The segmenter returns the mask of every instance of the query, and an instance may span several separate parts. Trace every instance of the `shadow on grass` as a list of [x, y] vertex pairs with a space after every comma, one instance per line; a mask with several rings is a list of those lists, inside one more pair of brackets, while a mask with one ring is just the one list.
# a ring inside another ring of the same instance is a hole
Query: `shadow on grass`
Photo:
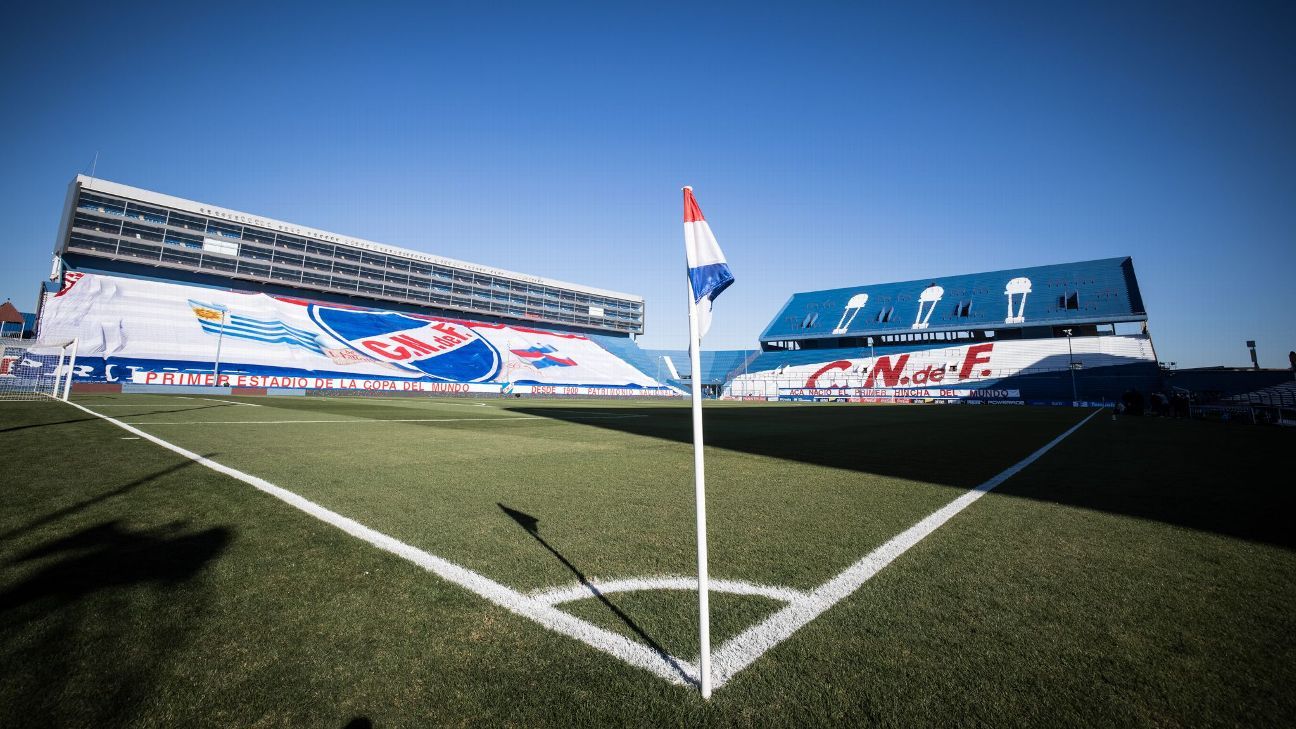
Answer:
[[510, 508], [497, 502], [500, 509], [526, 531], [542, 546], [561, 562], [577, 579], [580, 584], [588, 589], [592, 597], [597, 599], [637, 636], [664, 660], [688, 683], [695, 682], [658, 642], [645, 631], [631, 618], [605, 595], [596, 589], [580, 569], [573, 564], [560, 552], [539, 535], [538, 518]]
[[231, 537], [230, 529], [216, 528], [183, 535], [184, 523], [174, 523], [152, 531], [132, 531], [117, 521], [109, 521], [52, 541], [31, 550], [8, 562], [9, 566], [56, 556], [61, 558], [0, 593], [0, 613], [6, 613], [29, 603], [53, 597], [57, 605], [70, 603], [96, 591], [117, 586], [148, 583], [168, 585], [188, 580], [204, 565], [223, 551]]
[[[6, 540], [70, 515], [117, 496], [123, 495], [147, 483], [175, 472], [197, 465], [195, 461], [185, 460], [129, 482], [109, 491], [57, 510], [4, 533], [0, 533], [0, 541]], [[206, 454], [205, 458], [212, 458], [217, 454]]]
[[5, 586], [0, 595], [0, 663], [6, 675], [1, 716], [31, 726], [83, 725], [88, 726], [125, 725], [145, 700], [169, 652], [185, 644], [208, 600], [201, 586], [193, 586], [205, 566], [225, 551], [234, 533], [224, 526], [189, 532], [182, 521], [150, 529], [134, 529], [115, 519], [51, 539], [4, 563]]
[[[1284, 477], [1267, 476], [1267, 467], [1296, 442], [1290, 429], [1223, 425], [1199, 421], [1127, 417], [1114, 421], [1104, 412], [1035, 464], [999, 487], [997, 493], [1134, 517], [1296, 549], [1296, 534], [1284, 517], [1296, 504]], [[704, 428], [708, 448], [962, 488], [972, 488], [1021, 460], [1093, 411], [1064, 408], [927, 407], [803, 406], [785, 405], [707, 408]], [[607, 418], [588, 418], [599, 406], [587, 403], [577, 412], [561, 407], [517, 405], [511, 411], [688, 445], [693, 441], [688, 407], [606, 407]], [[1051, 466], [1057, 473], [1047, 480], [1030, 477]]]

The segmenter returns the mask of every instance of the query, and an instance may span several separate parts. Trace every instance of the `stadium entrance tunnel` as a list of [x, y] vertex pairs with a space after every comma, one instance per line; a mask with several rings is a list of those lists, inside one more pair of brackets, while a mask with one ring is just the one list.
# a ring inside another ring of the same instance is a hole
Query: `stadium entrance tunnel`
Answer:
[[[1229, 454], [1238, 450], [1253, 452], [1259, 439], [1265, 452], [1280, 454], [1290, 448], [1291, 433], [1282, 428], [1226, 427], [1207, 422], [1150, 417], [1123, 417], [1113, 420], [1104, 416], [1096, 419], [1028, 469], [1007, 480], [995, 493], [1163, 523], [1296, 550], [1296, 536], [1284, 519], [1289, 510], [1272, 508], [1275, 502], [1293, 503], [1282, 479], [1263, 476], [1261, 468], [1235, 462]], [[722, 405], [705, 409], [704, 430], [707, 448], [965, 489], [973, 488], [1009, 464], [1017, 462], [1084, 417], [1090, 411], [1068, 408], [992, 406]], [[578, 409], [528, 404], [508, 408], [512, 411], [691, 446], [693, 441], [690, 407], [599, 406], [586, 402]], [[678, 478], [691, 481], [691, 471], [682, 471]]]

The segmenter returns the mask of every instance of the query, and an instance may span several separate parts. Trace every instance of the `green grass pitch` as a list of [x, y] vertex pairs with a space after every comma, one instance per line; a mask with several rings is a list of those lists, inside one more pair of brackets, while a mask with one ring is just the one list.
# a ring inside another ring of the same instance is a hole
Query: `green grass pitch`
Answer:
[[[702, 725], [1279, 726], [1296, 722], [1296, 549], [1288, 430], [1100, 414], [890, 562], [867, 581], [729, 677], [708, 702], [669, 668], [645, 669], [520, 613], [264, 492], [68, 404], [0, 402], [0, 672], [0, 726], [435, 726]], [[685, 589], [615, 590], [618, 581], [688, 579], [695, 574], [691, 433], [688, 407], [670, 403], [100, 395], [74, 398], [77, 404], [285, 491], [472, 576], [645, 652], [697, 661], [696, 593]], [[735, 641], [779, 615], [790, 595], [809, 595], [882, 545], [1082, 422], [1088, 411], [1040, 408], [716, 404], [705, 409], [711, 578], [752, 589], [712, 593], [713, 647]]]

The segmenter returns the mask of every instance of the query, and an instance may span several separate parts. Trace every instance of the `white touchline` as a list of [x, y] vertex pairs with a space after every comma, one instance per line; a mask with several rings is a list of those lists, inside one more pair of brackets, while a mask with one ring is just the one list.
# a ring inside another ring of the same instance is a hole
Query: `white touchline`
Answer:
[[841, 600], [850, 595], [878, 572], [969, 505], [1035, 461], [1098, 414], [1099, 409], [1018, 463], [955, 499], [882, 545], [836, 576], [768, 618], [727, 641], [712, 656], [713, 684], [717, 689], [762, 655]]
[[532, 416], [519, 417], [452, 418], [430, 419], [331, 419], [309, 420], [268, 420], [234, 421], [133, 421], [127, 424], [134, 425], [234, 425], [297, 424], [320, 424], [335, 423], [358, 424], [397, 423], [444, 423], [466, 421], [498, 421], [543, 420], [543, 418]]
[[199, 397], [198, 399], [226, 403], [239, 406], [260, 407], [262, 406], [258, 404], [240, 402], [206, 397]]
[[[240, 480], [365, 542], [402, 557], [439, 576], [548, 629], [566, 635], [678, 685], [697, 685], [698, 668], [695, 664], [661, 652], [558, 610], [556, 604], [617, 592], [651, 589], [696, 589], [696, 578], [666, 576], [588, 583], [536, 591], [527, 596], [468, 569], [390, 537], [265, 480], [211, 460], [110, 417], [73, 402], [66, 403], [213, 470]], [[786, 607], [729, 640], [712, 654], [713, 688], [718, 689], [764, 654], [853, 592], [890, 563], [972, 503], [1044, 455], [1098, 414], [1100, 408], [1019, 462], [945, 505], [876, 549], [833, 578], [808, 593], [790, 588], [773, 587], [728, 580], [713, 580], [713, 591], [762, 596], [788, 603]], [[280, 421], [287, 422], [408, 422], [411, 421]], [[494, 420], [517, 420], [534, 418], [490, 418]]]
[[501, 416], [478, 418], [456, 418], [374, 419], [270, 420], [236, 421], [132, 421], [126, 424], [133, 425], [267, 425], [290, 424], [341, 424], [418, 423], [447, 423], [471, 421], [476, 422], [537, 421], [560, 423], [567, 420], [615, 419], [648, 417], [644, 415], [607, 415], [603, 416], [575, 416], [561, 420], [536, 416]]

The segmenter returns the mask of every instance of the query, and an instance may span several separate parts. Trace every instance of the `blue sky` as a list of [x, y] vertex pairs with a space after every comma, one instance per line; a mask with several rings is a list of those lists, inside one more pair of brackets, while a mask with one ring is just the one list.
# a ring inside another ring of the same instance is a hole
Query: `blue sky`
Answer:
[[792, 292], [1116, 256], [1134, 256], [1159, 357], [1185, 366], [1249, 364], [1244, 340], [1258, 339], [1262, 366], [1285, 367], [1296, 336], [1296, 14], [1291, 4], [962, 4], [504, 5], [238, 5], [25, 4], [9, 10], [1, 34], [0, 294], [29, 311], [48, 264], [67, 183], [99, 154], [98, 177], [417, 250], [645, 296], [648, 316], [644, 347], [684, 348], [686, 329], [680, 186], [691, 184], [739, 280], [718, 301], [707, 349], [749, 347]]

